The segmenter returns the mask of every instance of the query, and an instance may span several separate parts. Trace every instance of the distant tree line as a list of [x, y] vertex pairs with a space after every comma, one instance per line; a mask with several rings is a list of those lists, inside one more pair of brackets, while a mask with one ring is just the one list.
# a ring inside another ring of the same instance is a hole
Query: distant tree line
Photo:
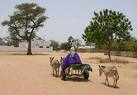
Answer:
[[0, 45], [5, 45], [6, 44], [5, 41], [4, 42], [2, 38], [0, 38]]
[[132, 38], [128, 40], [123, 40], [119, 41], [119, 42], [115, 40], [112, 45], [112, 50], [115, 51], [124, 51], [137, 52], [137, 39], [136, 38]]
[[82, 42], [81, 44], [81, 41], [78, 39], [73, 38], [75, 37], [69, 36], [66, 42], [65, 42], [58, 44], [60, 43], [54, 40], [51, 40], [51, 45], [53, 48], [53, 50], [58, 50], [62, 49], [65, 50], [69, 50], [73, 45], [75, 48], [79, 48], [77, 47], [81, 46]]

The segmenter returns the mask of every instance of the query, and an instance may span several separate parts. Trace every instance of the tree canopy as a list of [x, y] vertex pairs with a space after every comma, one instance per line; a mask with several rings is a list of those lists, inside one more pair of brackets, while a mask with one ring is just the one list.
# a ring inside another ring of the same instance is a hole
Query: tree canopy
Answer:
[[53, 50], [58, 50], [60, 47], [59, 43], [57, 42], [59, 41], [51, 40], [50, 39], [51, 45], [49, 45], [53, 47]]
[[118, 41], [121, 40], [130, 38], [130, 31], [134, 30], [132, 28], [132, 27], [131, 23], [127, 17], [126, 19], [126, 16], [122, 13], [106, 9], [103, 10], [99, 12], [100, 13], [94, 12], [94, 16], [90, 22], [90, 23], [86, 28], [82, 37], [85, 41], [87, 43], [95, 43], [97, 47], [98, 46], [100, 47], [104, 45], [105, 45], [105, 46], [108, 51], [109, 59], [111, 59], [110, 53], [112, 44], [113, 44], [113, 41], [117, 39]]
[[44, 23], [47, 18], [44, 14], [45, 12], [45, 8], [43, 8], [34, 3], [21, 3], [23, 4], [19, 4], [15, 6], [16, 11], [11, 15], [9, 16], [9, 20], [6, 20], [2, 22], [2, 25], [7, 26], [11, 36], [15, 36], [15, 37], [11, 37], [11, 38], [15, 38], [16, 37], [16, 38], [20, 40], [24, 40], [28, 41], [28, 50], [27, 54], [29, 55], [33, 54], [31, 52], [31, 40], [35, 37], [36, 33], [39, 29], [41, 27], [43, 27]]
[[69, 36], [67, 40], [67, 42], [61, 43], [60, 48], [62, 49], [69, 50], [72, 46], [76, 48], [77, 50], [80, 45], [81, 47], [82, 42], [78, 39], [74, 38], [71, 36]]

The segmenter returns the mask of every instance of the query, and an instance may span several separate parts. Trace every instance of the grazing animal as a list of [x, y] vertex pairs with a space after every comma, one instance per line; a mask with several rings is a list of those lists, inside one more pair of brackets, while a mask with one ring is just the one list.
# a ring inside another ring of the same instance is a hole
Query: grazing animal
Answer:
[[118, 71], [116, 67], [117, 66], [100, 66], [99, 64], [99, 76], [103, 75], [101, 74], [104, 73], [105, 77], [105, 84], [109, 86], [109, 82], [108, 77], [112, 77], [114, 81], [113, 86], [116, 87], [117, 83], [118, 79], [119, 81], [119, 76]]
[[60, 63], [58, 60], [54, 60], [54, 57], [50, 57], [50, 64], [52, 68], [52, 71], [53, 75], [58, 76], [59, 76]]

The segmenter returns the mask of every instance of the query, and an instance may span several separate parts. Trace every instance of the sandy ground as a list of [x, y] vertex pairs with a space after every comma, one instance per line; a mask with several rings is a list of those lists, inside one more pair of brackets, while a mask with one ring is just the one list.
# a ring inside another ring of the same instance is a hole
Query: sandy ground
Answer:
[[[102, 54], [96, 54], [80, 53], [81, 59], [84, 63], [89, 63], [92, 67], [94, 72], [90, 72], [90, 76], [88, 81], [84, 81], [83, 79], [77, 78], [71, 79], [64, 81], [61, 80], [60, 77], [53, 77], [51, 73], [51, 68], [49, 64], [49, 57], [54, 55], [56, 59], [58, 59], [62, 56], [66, 56], [66, 53], [61, 53], [53, 52], [55, 53], [50, 53], [46, 55], [34, 55], [30, 56], [22, 55], [8, 55], [0, 54], [0, 95], [137, 95], [137, 59], [133, 58], [119, 57], [111, 57], [114, 58], [119, 58], [123, 60], [127, 60], [131, 63], [125, 65], [121, 64], [103, 64], [106, 65], [119, 65], [118, 69], [120, 77], [120, 79], [118, 82], [118, 87], [116, 88], [106, 86], [103, 84], [104, 80], [104, 76], [100, 77], [99, 78], [98, 68], [98, 64], [100, 64], [97, 60], [93, 59], [89, 59], [93, 57], [95, 58], [98, 57], [103, 58], [107, 57]], [[110, 78], [110, 84], [113, 84], [112, 80]]]

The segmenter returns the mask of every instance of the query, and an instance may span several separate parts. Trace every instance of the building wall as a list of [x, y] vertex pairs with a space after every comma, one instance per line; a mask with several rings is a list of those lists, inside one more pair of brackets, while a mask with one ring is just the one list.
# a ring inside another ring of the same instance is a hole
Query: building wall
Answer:
[[[32, 40], [31, 45], [32, 48], [50, 48], [50, 41], [38, 40]], [[22, 42], [20, 42], [19, 45], [19, 47], [23, 47], [24, 48], [28, 47], [28, 42], [26, 41]]]
[[[7, 46], [0, 46], [0, 52], [27, 52], [27, 48], [25, 47], [21, 47]], [[51, 48], [32, 48], [32, 52], [34, 53], [39, 52], [52, 52], [53, 50], [52, 46]]]

